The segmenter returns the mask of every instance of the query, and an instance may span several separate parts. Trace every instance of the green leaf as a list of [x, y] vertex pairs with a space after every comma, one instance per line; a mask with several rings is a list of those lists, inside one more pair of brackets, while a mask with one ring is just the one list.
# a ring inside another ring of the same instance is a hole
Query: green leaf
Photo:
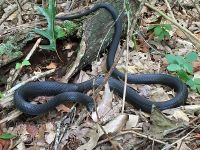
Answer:
[[165, 34], [164, 36], [164, 32], [161, 32], [158, 36], [159, 40], [164, 40]]
[[23, 60], [22, 65], [23, 66], [27, 66], [31, 65], [29, 61], [27, 60]]
[[63, 28], [59, 26], [55, 26], [55, 38], [57, 39], [65, 37], [65, 32]]
[[162, 28], [160, 26], [156, 26], [154, 29], [154, 32], [156, 36], [159, 36], [162, 32]]
[[172, 30], [172, 28], [171, 24], [163, 24], [163, 28], [165, 28], [167, 30]]
[[191, 89], [196, 90], [196, 86], [194, 81], [191, 79], [187, 81], [186, 84], [190, 86]]
[[155, 28], [157, 26], [153, 25], [149, 25], [147, 28], [147, 30], [151, 30]]
[[55, 51], [56, 49], [56, 39], [55, 35], [56, 33], [54, 27], [55, 29], [54, 25], [56, 9], [54, 8], [56, 8], [55, 4], [56, 6], [55, 0], [49, 0], [49, 4], [47, 10], [46, 8], [38, 7], [37, 6], [39, 13], [40, 11], [40, 14], [44, 15], [44, 16], [47, 21], [48, 25], [47, 29], [43, 30], [38, 29], [34, 29], [35, 32], [47, 38], [48, 38], [48, 39], [50, 43], [50, 45], [45, 45], [39, 46], [42, 48], [51, 50]]
[[187, 81], [191, 78], [190, 77], [185, 71], [181, 70], [177, 72], [178, 75], [180, 79], [186, 82]]
[[200, 85], [196, 85], [197, 92], [200, 94]]
[[186, 63], [186, 62], [182, 56], [176, 56], [176, 62], [180, 65], [182, 65]]
[[4, 97], [3, 96], [3, 94], [0, 90], [0, 98]]
[[195, 84], [199, 84], [200, 86], [200, 78], [195, 78], [193, 79], [195, 83]]
[[191, 52], [187, 54], [185, 58], [188, 62], [192, 62], [197, 60], [198, 56], [198, 54], [194, 52]]
[[168, 65], [167, 69], [170, 71], [174, 72], [177, 71], [181, 70], [181, 67], [177, 64], [171, 64], [169, 65]]
[[163, 33], [165, 37], [170, 38], [170, 36], [169, 32], [165, 31]]
[[0, 139], [8, 140], [16, 137], [16, 135], [8, 133], [4, 133], [0, 135]]
[[188, 63], [184, 63], [183, 66], [188, 73], [192, 74], [193, 73], [193, 69], [192, 65]]
[[20, 63], [16, 63], [15, 69], [18, 70], [22, 67], [22, 64]]
[[168, 54], [164, 57], [166, 57], [167, 61], [169, 64], [176, 63], [176, 56], [171, 54]]

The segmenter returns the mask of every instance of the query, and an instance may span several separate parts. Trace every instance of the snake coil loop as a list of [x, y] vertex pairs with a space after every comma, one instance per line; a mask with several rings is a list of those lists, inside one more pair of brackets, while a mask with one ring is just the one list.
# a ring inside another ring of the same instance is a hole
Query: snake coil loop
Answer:
[[[64, 103], [68, 101], [77, 102], [84, 104], [89, 112], [94, 111], [94, 102], [92, 98], [82, 93], [89, 90], [98, 86], [103, 83], [104, 77], [99, 76], [94, 79], [89, 80], [78, 84], [68, 84], [56, 82], [47, 82], [49, 81], [41, 82], [31, 82], [24, 85], [15, 91], [14, 98], [14, 102], [17, 108], [23, 112], [32, 115], [37, 115], [48, 112], [53, 109], [60, 104]], [[151, 101], [144, 97], [139, 95], [135, 90], [127, 86], [126, 95], [126, 100], [130, 103], [143, 111], [150, 112], [153, 104], [157, 106], [161, 110], [167, 109], [179, 106], [183, 104], [187, 99], [188, 95], [188, 91], [186, 85], [177, 78], [166, 74], [128, 74], [127, 82], [130, 84], [161, 84], [166, 85], [174, 89], [176, 93], [175, 97], [169, 100], [162, 102], [155, 102]], [[69, 16], [59, 17], [56, 19], [65, 20], [76, 19], [89, 14], [101, 8], [105, 9], [110, 13], [112, 17], [115, 22], [115, 30], [111, 44], [109, 50], [107, 60], [107, 69], [110, 69], [114, 61], [115, 55], [118, 45], [120, 41], [120, 37], [122, 32], [122, 24], [121, 17], [117, 13], [113, 6], [107, 3], [99, 3], [89, 10], [88, 10], [81, 14], [74, 16]], [[123, 96], [123, 92], [124, 84], [120, 81], [118, 79], [124, 80], [125, 75], [116, 69], [115, 68], [112, 74], [113, 77], [110, 77], [108, 81], [111, 89], [120, 96]], [[34, 104], [30, 103], [29, 98], [32, 97], [36, 97], [39, 96], [55, 96], [45, 104]]]

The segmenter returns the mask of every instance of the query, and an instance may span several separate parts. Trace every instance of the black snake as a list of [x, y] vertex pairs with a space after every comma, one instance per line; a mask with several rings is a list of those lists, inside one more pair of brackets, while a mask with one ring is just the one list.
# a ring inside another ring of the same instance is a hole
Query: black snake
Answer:
[[[47, 81], [43, 82], [31, 82], [24, 85], [15, 91], [14, 98], [14, 102], [17, 108], [23, 112], [29, 114], [33, 115], [37, 115], [48, 112], [53, 109], [60, 104], [64, 103], [68, 101], [81, 103], [85, 105], [88, 111], [94, 111], [94, 102], [92, 98], [82, 93], [97, 87], [103, 83], [104, 77], [98, 76], [99, 77], [77, 84], [68, 84], [57, 82], [51, 82]], [[139, 95], [135, 90], [127, 86], [126, 97], [126, 101], [140, 109], [146, 112], [150, 112], [153, 104], [157, 106], [161, 110], [179, 106], [183, 104], [187, 99], [188, 95], [188, 91], [186, 85], [177, 78], [166, 74], [128, 74], [127, 82], [130, 84], [161, 84], [166, 85], [174, 89], [176, 93], [175, 97], [169, 100], [162, 102], [155, 102], [151, 101], [144, 97]], [[122, 30], [122, 22], [116, 11], [112, 5], [107, 3], [99, 3], [92, 8], [79, 15], [73, 16], [66, 16], [57, 18], [57, 19], [64, 20], [76, 19], [89, 14], [101, 8], [105, 9], [110, 13], [112, 17], [115, 22], [115, 30], [109, 50], [107, 58], [107, 69], [109, 70], [114, 62], [115, 54], [119, 43]], [[122, 72], [120, 72], [115, 68], [111, 76], [108, 81], [110, 88], [117, 94], [120, 96], [123, 96], [124, 83], [119, 80], [124, 80], [125, 76]], [[31, 104], [29, 98], [33, 98], [39, 96], [55, 96], [45, 104]]]

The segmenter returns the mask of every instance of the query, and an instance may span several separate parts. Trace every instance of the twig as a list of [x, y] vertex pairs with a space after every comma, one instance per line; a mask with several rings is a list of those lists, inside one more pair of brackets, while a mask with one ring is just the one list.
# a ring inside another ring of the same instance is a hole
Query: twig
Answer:
[[[29, 60], [30, 58], [33, 54], [39, 45], [42, 39], [40, 38], [39, 38], [34, 45], [24, 60]], [[20, 69], [16, 70], [16, 71], [13, 76], [12, 80], [10, 82], [8, 87], [7, 85], [8, 89], [7, 87], [8, 90], [12, 85], [18, 76], [23, 67], [23, 65]]]
[[[150, 140], [154, 141], [161, 144], [167, 145], [169, 143], [164, 142], [160, 140], [155, 139], [143, 134], [139, 133], [135, 131], [131, 130], [132, 131], [128, 131], [120, 132], [120, 133], [116, 135], [111, 137], [111, 139], [113, 139], [119, 136], [121, 136], [127, 134], [135, 134], [139, 136], [139, 137], [146, 138]], [[97, 146], [98, 146], [106, 142], [108, 142], [108, 139], [104, 139], [106, 140], [101, 140], [103, 141], [98, 142]]]
[[[59, 146], [60, 143], [64, 135], [65, 132], [66, 134], [66, 131], [68, 127], [68, 126], [67, 124], [63, 124], [66, 119], [71, 117], [70, 116], [75, 110], [76, 112], [76, 108], [75, 105], [77, 104], [74, 104], [70, 110], [67, 114], [68, 115], [66, 115], [58, 121], [56, 123], [56, 134], [54, 146], [54, 150], [58, 150]], [[69, 124], [73, 123], [74, 120], [72, 118]], [[63, 129], [61, 130], [61, 127]], [[63, 131], [64, 132], [60, 132], [62, 131]]]
[[176, 20], [174, 16], [173, 12], [168, 2], [168, 0], [164, 0], [166, 4], [169, 11], [170, 15], [174, 20], [175, 22]]
[[[18, 7], [17, 5], [14, 7], [13, 8], [9, 13], [5, 14], [6, 15], [1, 17], [3, 18], [0, 19], [0, 25], [12, 14], [16, 11], [17, 11]], [[29, 2], [29, 0], [25, 0], [21, 3], [21, 7], [22, 6], [28, 2]]]
[[122, 109], [121, 113], [123, 114], [124, 113], [125, 103], [125, 102], [127, 87], [128, 71], [128, 67], [129, 55], [129, 44], [131, 36], [130, 38], [131, 35], [132, 37], [132, 33], [130, 33], [130, 28], [131, 24], [130, 21], [131, 21], [129, 8], [127, 8], [126, 1], [127, 0], [124, 0], [124, 6], [126, 10], [126, 15], [128, 20], [127, 23], [127, 30], [126, 45], [126, 51], [125, 66], [125, 71], [124, 86], [123, 94], [122, 103]]
[[13, 120], [22, 114], [22, 112], [20, 112], [20, 111], [15, 109], [15, 110], [9, 113], [5, 119], [4, 117], [1, 121], [0, 119], [0, 124]]
[[172, 19], [165, 14], [164, 13], [153, 6], [147, 3], [145, 3], [146, 6], [151, 9], [157, 12], [161, 15], [166, 19], [173, 23], [173, 24], [179, 28], [184, 32], [191, 38], [194, 39], [192, 41], [195, 46], [197, 46], [198, 49], [200, 46], [200, 40], [193, 34], [187, 29], [182, 26]]
[[194, 131], [198, 128], [200, 127], [200, 124], [194, 128], [188, 133], [184, 136], [171, 144], [170, 145], [165, 147], [163, 150], [167, 150], [171, 148], [171, 147], [179, 142], [184, 140], [186, 138]]
[[198, 3], [199, 3], [199, 0], [193, 0], [195, 1], [192, 0], [192, 2], [193, 2], [195, 7], [197, 10], [197, 11], [199, 14], [200, 16], [200, 7]]
[[6, 92], [4, 95], [7, 95], [12, 93], [21, 86], [27, 83], [28, 82], [36, 80], [39, 78], [40, 78], [53, 73], [54, 71], [55, 73], [55, 69], [50, 69], [52, 70], [49, 70], [45, 72], [40, 73], [30, 78], [25, 81], [22, 82], [16, 85]]
[[18, 17], [19, 21], [18, 19], [18, 24], [22, 24], [22, 20], [23, 22], [22, 17], [22, 7], [20, 3], [19, 4], [19, 0], [15, 0], [16, 3], [18, 7], [19, 15]]

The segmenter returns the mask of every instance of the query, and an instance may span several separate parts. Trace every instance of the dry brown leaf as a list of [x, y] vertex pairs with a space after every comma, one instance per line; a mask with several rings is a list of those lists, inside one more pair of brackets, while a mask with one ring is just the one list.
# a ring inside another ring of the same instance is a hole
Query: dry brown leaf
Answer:
[[181, 120], [189, 123], [189, 119], [187, 115], [188, 114], [186, 114], [181, 110], [176, 110], [173, 114], [172, 116], [176, 119], [178, 120], [181, 119]]
[[126, 129], [130, 129], [136, 127], [139, 121], [139, 116], [137, 115], [128, 115], [128, 119], [129, 118], [127, 122], [126, 123]]
[[[102, 99], [98, 105], [97, 110], [99, 117], [102, 121], [106, 121], [107, 117], [104, 118], [104, 116], [108, 115], [110, 113], [108, 113], [112, 108], [112, 100], [113, 94], [110, 90], [108, 83], [105, 86], [104, 94]], [[97, 117], [96, 112], [93, 112], [92, 115], [92, 119], [96, 122], [98, 121]]]
[[[82, 149], [92, 150], [96, 145], [99, 139], [104, 133], [101, 129], [97, 123], [96, 125], [92, 126], [94, 127], [93, 129], [89, 131], [88, 136], [90, 139], [87, 143], [79, 147], [77, 150], [84, 150]], [[124, 114], [122, 115], [120, 115], [115, 118], [111, 121], [109, 122], [104, 126], [103, 127], [107, 134], [108, 133], [112, 133], [119, 132], [125, 125], [128, 119], [128, 115]]]
[[185, 141], [184, 141], [180, 140], [182, 141], [177, 142], [177, 146], [175, 150], [192, 150], [186, 145]]
[[193, 68], [195, 72], [198, 71], [200, 71], [200, 62], [192, 62]]
[[57, 68], [57, 64], [52, 62], [47, 66], [46, 65], [46, 69], [56, 69]]
[[[70, 112], [70, 108], [63, 104], [60, 104], [60, 105], [56, 107], [56, 110], [59, 112], [66, 112], [64, 113]], [[69, 104], [70, 104], [70, 103], [69, 102]], [[72, 106], [72, 103], [71, 104]], [[71, 107], [71, 106], [70, 105], [70, 107]]]
[[38, 133], [38, 129], [35, 125], [31, 125], [29, 124], [26, 126], [26, 130], [31, 136], [33, 139]]
[[81, 70], [79, 74], [79, 76], [77, 80], [76, 79], [75, 83], [81, 83], [90, 79], [90, 78], [87, 74], [87, 73]]
[[55, 134], [55, 129], [53, 124], [50, 122], [46, 124], [46, 128], [45, 141], [49, 144], [50, 144], [54, 141], [56, 133]]

